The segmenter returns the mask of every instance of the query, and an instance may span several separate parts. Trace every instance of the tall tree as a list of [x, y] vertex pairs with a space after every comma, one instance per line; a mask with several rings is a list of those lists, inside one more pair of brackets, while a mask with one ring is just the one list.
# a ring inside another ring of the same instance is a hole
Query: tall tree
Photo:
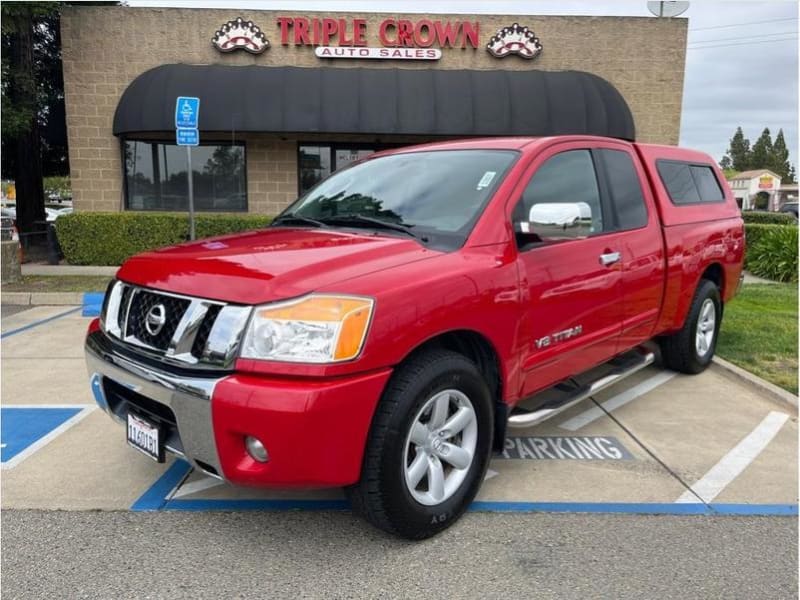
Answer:
[[729, 155], [726, 154], [719, 162], [719, 165], [721, 169], [725, 170], [732, 169], [732, 161]]
[[789, 155], [789, 151], [786, 145], [783, 130], [780, 128], [773, 144], [771, 159], [768, 168], [780, 175], [782, 180], [788, 182], [788, 177], [791, 166], [788, 159]]
[[757, 141], [753, 144], [751, 156], [751, 168], [756, 169], [771, 168], [773, 151], [773, 144], [769, 128], [765, 128]]
[[730, 158], [732, 168], [737, 171], [742, 171], [747, 170], [750, 166], [750, 144], [749, 139], [745, 138], [741, 127], [738, 127], [733, 137], [730, 141], [729, 149], [727, 154]]
[[0, 7], [2, 11], [2, 136], [5, 153], [12, 152], [13, 164], [11, 172], [16, 184], [17, 224], [21, 231], [28, 232], [36, 228], [35, 222], [45, 220], [42, 174], [42, 147], [41, 136], [43, 92], [51, 82], [43, 79], [41, 69], [36, 68], [38, 56], [48, 44], [46, 40], [42, 45], [41, 36], [49, 29], [43, 21], [58, 13], [58, 2], [4, 2]]

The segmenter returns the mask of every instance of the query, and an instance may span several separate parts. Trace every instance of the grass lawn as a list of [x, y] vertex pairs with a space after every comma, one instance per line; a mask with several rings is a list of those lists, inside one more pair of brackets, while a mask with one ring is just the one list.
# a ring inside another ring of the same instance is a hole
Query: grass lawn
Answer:
[[747, 284], [742, 286], [738, 295], [726, 306], [717, 351], [719, 356], [793, 393], [798, 393], [798, 284]]
[[108, 276], [74, 275], [58, 276], [25, 275], [20, 282], [4, 284], [1, 289], [5, 292], [86, 292], [93, 291], [104, 292], [112, 277]]

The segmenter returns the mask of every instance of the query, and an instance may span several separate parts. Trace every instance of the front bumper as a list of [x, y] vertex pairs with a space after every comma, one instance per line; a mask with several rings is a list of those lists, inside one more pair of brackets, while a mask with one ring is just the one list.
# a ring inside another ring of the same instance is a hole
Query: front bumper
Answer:
[[[204, 472], [238, 484], [279, 487], [328, 487], [349, 485], [358, 481], [367, 436], [376, 405], [391, 373], [390, 369], [359, 375], [326, 379], [311, 378], [289, 379], [232, 373], [221, 376], [182, 376], [143, 364], [121, 355], [101, 330], [88, 334], [85, 349], [88, 371], [98, 404], [115, 419], [124, 423], [129, 410], [144, 412], [165, 427], [166, 450], [183, 457]], [[244, 438], [249, 435], [260, 439], [270, 454], [267, 463], [256, 462], [245, 450]]]

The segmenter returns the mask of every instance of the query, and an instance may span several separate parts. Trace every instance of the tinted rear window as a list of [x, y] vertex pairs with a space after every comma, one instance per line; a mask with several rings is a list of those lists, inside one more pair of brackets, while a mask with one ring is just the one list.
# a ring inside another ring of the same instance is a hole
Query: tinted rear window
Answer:
[[697, 187], [701, 201], [706, 202], [716, 202], [725, 199], [716, 177], [711, 167], [704, 166], [692, 165], [691, 171]]
[[647, 225], [647, 213], [640, 183], [631, 157], [627, 152], [607, 149], [599, 150], [604, 161], [613, 203], [617, 214], [619, 229], [626, 230], [639, 228]]
[[659, 160], [656, 165], [662, 181], [667, 190], [671, 200], [675, 205], [724, 201], [724, 195], [712, 167], [705, 165], [698, 165], [673, 161]]

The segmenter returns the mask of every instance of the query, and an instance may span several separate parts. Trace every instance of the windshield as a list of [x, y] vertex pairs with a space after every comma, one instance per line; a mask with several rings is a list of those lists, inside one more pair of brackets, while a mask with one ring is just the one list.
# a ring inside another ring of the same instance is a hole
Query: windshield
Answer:
[[290, 215], [330, 226], [355, 226], [380, 228], [380, 222], [390, 223], [396, 229], [405, 228], [420, 240], [447, 247], [458, 247], [462, 245], [500, 181], [517, 156], [518, 152], [501, 150], [450, 150], [401, 153], [374, 158], [337, 172], [319, 184], [283, 212], [283, 217]]

